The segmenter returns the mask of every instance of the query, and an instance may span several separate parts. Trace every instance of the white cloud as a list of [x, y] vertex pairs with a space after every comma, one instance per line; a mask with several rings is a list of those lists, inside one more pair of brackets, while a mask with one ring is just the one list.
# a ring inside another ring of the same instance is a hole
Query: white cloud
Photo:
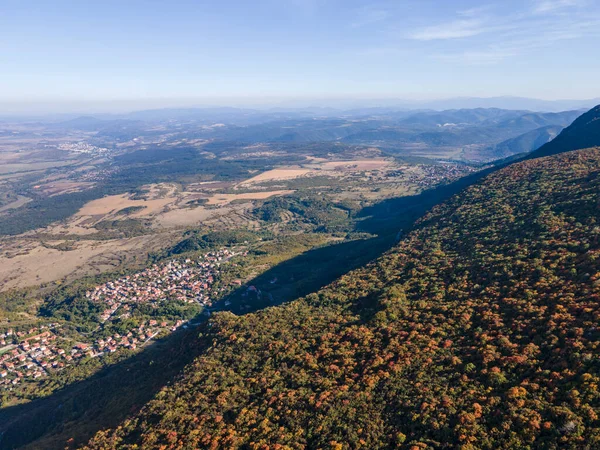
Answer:
[[[363, 56], [392, 55], [400, 51], [418, 58], [423, 56], [436, 59], [443, 62], [468, 66], [479, 65], [495, 65], [511, 59], [526, 55], [534, 55], [568, 41], [582, 39], [592, 40], [600, 38], [600, 7], [587, 0], [530, 0], [519, 8], [511, 7], [507, 8], [495, 3], [457, 11], [446, 20], [434, 25], [430, 22], [424, 26], [410, 29], [389, 29], [381, 35], [386, 37], [386, 41], [358, 52]], [[385, 17], [386, 24], [391, 24], [399, 16], [391, 11]], [[585, 4], [590, 7], [582, 8]]]
[[450, 44], [454, 48], [442, 55], [433, 55], [436, 59], [470, 65], [496, 64], [506, 59], [538, 50], [562, 41], [600, 36], [600, 11], [591, 8], [581, 9], [589, 0], [533, 0], [533, 6], [529, 5], [520, 10], [505, 10], [503, 14], [497, 7], [485, 6], [456, 12], [455, 17], [444, 23], [412, 30], [405, 37], [412, 40], [425, 41], [461, 39], [460, 43]]
[[488, 13], [494, 9], [494, 5], [484, 5], [462, 10], [457, 12], [457, 16], [469, 17], [473, 18], [474, 17], [480, 17], [488, 15]]
[[513, 28], [513, 24], [509, 21], [500, 21], [491, 13], [494, 8], [492, 5], [486, 5], [458, 11], [454, 19], [434, 25], [428, 25], [422, 28], [409, 32], [407, 37], [414, 40], [426, 41], [441, 40], [447, 40], [474, 37], [486, 33], [491, 33]]
[[538, 23], [533, 28], [533, 23], [528, 23], [530, 27], [521, 27], [502, 33], [501, 39], [496, 39], [494, 43], [474, 49], [470, 49], [432, 56], [444, 62], [468, 65], [492, 65], [497, 64], [507, 59], [521, 55], [536, 52], [554, 45], [558, 42], [582, 38], [600, 38], [600, 17], [590, 17], [589, 20], [557, 21]]
[[534, 0], [533, 11], [538, 14], [550, 13], [562, 10], [566, 8], [569, 8], [581, 6], [583, 4], [582, 0]]
[[429, 26], [413, 32], [408, 35], [411, 39], [424, 41], [452, 39], [462, 38], [475, 36], [485, 32], [488, 30], [483, 21], [479, 19], [460, 19], [451, 22], [434, 26]]

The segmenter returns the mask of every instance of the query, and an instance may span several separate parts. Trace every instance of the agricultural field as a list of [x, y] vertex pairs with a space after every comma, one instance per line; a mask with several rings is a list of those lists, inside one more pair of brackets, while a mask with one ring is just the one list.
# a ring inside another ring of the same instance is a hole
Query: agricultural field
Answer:
[[[350, 230], [351, 212], [333, 204], [350, 202], [352, 211], [387, 198], [415, 194], [427, 187], [457, 178], [473, 170], [466, 166], [410, 164], [385, 155], [376, 147], [339, 146], [325, 153], [318, 147], [269, 150], [271, 145], [242, 146], [216, 151], [207, 140], [195, 140], [192, 148], [180, 149], [181, 142], [164, 136], [140, 141], [131, 140], [127, 144], [90, 139], [89, 133], [75, 132], [61, 139], [58, 132], [48, 131], [49, 137], [35, 127], [28, 137], [2, 138], [9, 143], [0, 155], [7, 163], [4, 167], [19, 167], [19, 172], [4, 171], [16, 177], [3, 180], [0, 210], [0, 232], [3, 226], [9, 231], [0, 236], [0, 291], [68, 281], [125, 267], [143, 259], [149, 254], [175, 245], [188, 230], [231, 230], [244, 229], [280, 234], [322, 225], [335, 215], [336, 230]], [[278, 197], [325, 199], [319, 207], [327, 211], [327, 219], [302, 217], [305, 211], [282, 211], [278, 218], [265, 218], [260, 208]], [[46, 210], [56, 214], [56, 220], [49, 221], [39, 215]], [[162, 168], [166, 163], [174, 169], [167, 177], [163, 176]], [[32, 227], [39, 218], [41, 226]], [[15, 149], [25, 147], [20, 153]], [[46, 152], [46, 160], [40, 157]]]

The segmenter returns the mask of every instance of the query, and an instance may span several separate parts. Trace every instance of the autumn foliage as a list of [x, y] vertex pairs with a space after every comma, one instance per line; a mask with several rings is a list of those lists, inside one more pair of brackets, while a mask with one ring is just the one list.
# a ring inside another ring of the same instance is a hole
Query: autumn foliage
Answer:
[[173, 384], [163, 389], [141, 412], [114, 429], [97, 433], [88, 448], [118, 448], [371, 449], [394, 448], [417, 449], [600, 448], [600, 347], [600, 150], [591, 149], [518, 163], [492, 174], [449, 201], [434, 208], [398, 246], [367, 267], [350, 273], [321, 291], [289, 304], [240, 317], [227, 313], [217, 314], [198, 334], [212, 344]]

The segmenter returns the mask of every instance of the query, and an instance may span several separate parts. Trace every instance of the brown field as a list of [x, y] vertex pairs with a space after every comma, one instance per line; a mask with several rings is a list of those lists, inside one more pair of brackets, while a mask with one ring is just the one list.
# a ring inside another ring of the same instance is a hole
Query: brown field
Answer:
[[393, 165], [393, 162], [381, 159], [371, 159], [369, 160], [359, 160], [337, 161], [330, 161], [319, 164], [319, 167], [324, 170], [351, 171], [366, 171], [377, 170], [389, 167]]
[[[105, 220], [117, 220], [125, 218], [117, 212], [130, 207], [145, 207], [140, 210], [127, 215], [128, 218], [150, 219], [153, 223], [152, 228], [157, 229], [164, 229], [197, 226], [213, 218], [229, 214], [230, 210], [229, 204], [234, 201], [241, 200], [260, 200], [276, 195], [283, 195], [293, 192], [288, 190], [233, 194], [224, 194], [212, 193], [202, 185], [196, 185], [199, 189], [204, 188], [205, 192], [191, 191], [180, 191], [178, 187], [172, 184], [164, 183], [145, 187], [144, 199], [136, 199], [130, 194], [113, 195], [91, 201], [86, 204], [65, 223], [58, 223], [50, 226], [42, 231], [59, 236], [71, 234], [84, 237], [97, 232], [94, 226], [98, 223]], [[207, 204], [212, 208], [206, 208], [202, 206], [191, 206], [187, 203], [202, 198], [208, 199]], [[35, 233], [27, 233], [31, 236]]]
[[325, 162], [328, 161], [327, 158], [318, 157], [310, 156], [305, 156], [306, 159], [313, 162], [317, 163], [321, 162]]
[[81, 191], [92, 187], [95, 184], [91, 182], [79, 182], [67, 181], [62, 180], [56, 182], [45, 184], [40, 186], [39, 190], [45, 194], [51, 196]]
[[322, 158], [308, 157], [309, 162], [299, 167], [286, 167], [269, 170], [242, 182], [237, 186], [245, 186], [253, 184], [259, 184], [263, 182], [292, 179], [304, 176], [322, 176], [324, 172], [332, 176], [339, 176], [345, 173], [360, 172], [364, 172], [391, 168], [395, 162], [382, 159], [360, 159], [354, 160], [332, 161]]
[[207, 205], [224, 205], [236, 200], [260, 200], [268, 198], [273, 196], [280, 195], [284, 195], [289, 194], [295, 192], [292, 190], [277, 190], [279, 191], [259, 192], [252, 193], [232, 194], [215, 194], [209, 198]]
[[0, 151], [0, 162], [3, 164], [10, 164], [11, 162], [16, 163], [20, 160], [22, 155], [20, 152], [6, 151]]
[[36, 285], [66, 278], [73, 279], [88, 275], [96, 274], [119, 267], [134, 255], [143, 255], [150, 251], [160, 248], [165, 245], [165, 236], [151, 235], [125, 239], [102, 241], [81, 241], [72, 243], [73, 249], [68, 251], [45, 247], [42, 243], [21, 239], [13, 242], [0, 256], [0, 291]]
[[[97, 233], [97, 230], [93, 226], [97, 223], [103, 220], [106, 216], [102, 215], [95, 216], [73, 217], [66, 223], [57, 223], [49, 226], [42, 230], [45, 234], [56, 235], [58, 239], [63, 235], [70, 235], [85, 236]], [[31, 236], [35, 235], [35, 232], [29, 232], [25, 234]]]
[[144, 209], [133, 214], [132, 217], [137, 217], [148, 216], [154, 213], [158, 213], [162, 211], [164, 207], [172, 203], [176, 200], [174, 197], [169, 197], [151, 200], [132, 200], [130, 194], [124, 194], [120, 195], [114, 195], [91, 201], [82, 207], [75, 215], [75, 217], [94, 216], [105, 216], [113, 214], [125, 208], [139, 206], [144, 206]]
[[0, 165], [0, 174], [9, 174], [23, 172], [31, 172], [45, 170], [50, 168], [61, 167], [72, 165], [76, 161], [72, 160], [67, 160], [65, 161], [46, 162], [30, 163], [6, 164]]
[[280, 169], [275, 169], [264, 172], [254, 177], [244, 181], [244, 182], [240, 184], [247, 184], [258, 183], [267, 181], [280, 180], [291, 179], [299, 177], [307, 174], [312, 171], [310, 169], [298, 168], [282, 168]]
[[234, 182], [214, 181], [208, 181], [204, 182], [192, 183], [188, 185], [188, 189], [194, 191], [199, 190], [206, 191], [210, 191], [223, 189], [227, 189], [234, 186]]
[[[200, 206], [193, 208], [189, 208], [175, 209], [158, 214], [155, 218], [155, 225], [162, 228], [185, 227], [198, 225], [217, 214], [217, 210], [208, 210]], [[226, 208], [220, 208], [218, 211], [219, 215], [230, 211]]]

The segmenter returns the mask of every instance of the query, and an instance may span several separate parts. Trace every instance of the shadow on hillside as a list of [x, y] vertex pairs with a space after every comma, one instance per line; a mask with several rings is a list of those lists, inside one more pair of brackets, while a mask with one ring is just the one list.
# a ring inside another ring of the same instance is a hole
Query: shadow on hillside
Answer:
[[[146, 348], [137, 354], [100, 371], [86, 380], [75, 382], [47, 397], [23, 404], [0, 409], [0, 448], [5, 449], [26, 447], [33, 448], [64, 448], [67, 441], [72, 438], [73, 446], [85, 442], [98, 430], [116, 426], [127, 416], [135, 413], [190, 362], [204, 352], [211, 344], [206, 339], [198, 339], [198, 327], [206, 318], [201, 316], [193, 320], [190, 328], [176, 332]], [[311, 250], [271, 268], [231, 294], [217, 305], [217, 309], [242, 314], [290, 301], [317, 290], [350, 270], [363, 265], [393, 245], [393, 240], [384, 238], [373, 238], [366, 240], [340, 243]], [[262, 295], [248, 295], [249, 285], [257, 287]]]
[[[47, 397], [0, 410], [0, 449], [23, 448], [64, 448], [67, 441], [75, 445], [85, 442], [98, 430], [116, 426], [128, 415], [134, 414], [189, 363], [204, 352], [210, 345], [208, 338], [198, 339], [198, 327], [205, 317], [193, 319], [194, 326], [174, 333], [125, 360], [103, 369], [86, 380], [75, 382]], [[374, 238], [331, 245], [313, 249], [273, 267], [234, 292], [216, 306], [220, 310], [228, 310], [241, 314], [290, 301], [317, 290], [349, 271], [363, 265], [379, 256], [395, 243], [399, 231], [407, 231], [416, 219], [435, 204], [451, 196], [491, 171], [487, 170], [472, 175], [447, 186], [429, 190], [419, 195], [387, 200], [360, 211], [359, 229], [380, 235]]]
[[360, 230], [381, 236], [389, 235], [408, 230], [413, 226], [414, 222], [435, 205], [449, 198], [502, 166], [496, 166], [468, 175], [449, 184], [426, 190], [419, 194], [411, 196], [399, 197], [386, 200], [365, 208], [359, 212], [359, 218], [363, 219], [358, 225]]
[[237, 314], [241, 314], [291, 301], [316, 291], [348, 272], [363, 265], [376, 258], [391, 247], [395, 242], [393, 238], [387, 237], [345, 242], [313, 249], [273, 267], [256, 277], [242, 288], [231, 294], [226, 300], [230, 303], [226, 308]]
[[[76, 442], [84, 442], [97, 430], [115, 425], [128, 414], [136, 411], [189, 362], [202, 351], [203, 346], [189, 330], [181, 330], [153, 344], [134, 356], [103, 369], [84, 381], [75, 382], [47, 397], [0, 410], [0, 449], [19, 448], [31, 444], [33, 448], [64, 448], [66, 443], [71, 437]], [[41, 441], [33, 442], [42, 437]]]

